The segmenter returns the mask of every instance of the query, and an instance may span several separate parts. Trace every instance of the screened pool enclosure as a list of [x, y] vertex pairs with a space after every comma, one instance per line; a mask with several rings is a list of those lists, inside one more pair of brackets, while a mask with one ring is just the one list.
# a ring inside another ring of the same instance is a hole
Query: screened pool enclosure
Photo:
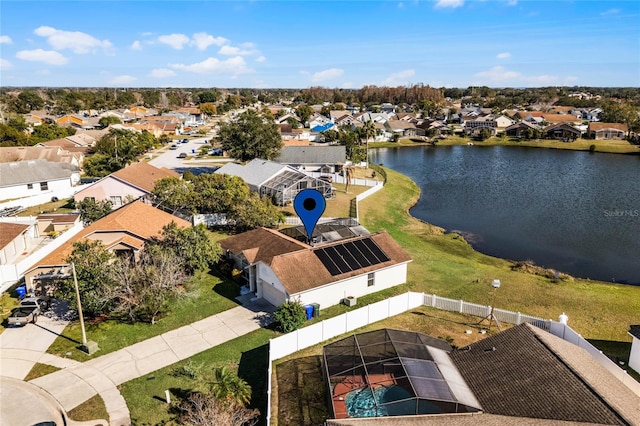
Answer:
[[331, 408], [336, 419], [352, 417], [372, 417], [476, 412], [481, 410], [479, 403], [448, 356], [452, 349], [448, 343], [420, 333], [389, 329], [382, 329], [351, 336], [328, 345], [323, 350], [324, 372], [330, 395]]
[[282, 172], [260, 185], [260, 194], [271, 198], [275, 204], [282, 205], [289, 201], [293, 201], [296, 195], [301, 191], [308, 188], [312, 188], [317, 190], [326, 198], [330, 198], [334, 196], [334, 191], [330, 183], [324, 181], [310, 176], [291, 168], [287, 168]]

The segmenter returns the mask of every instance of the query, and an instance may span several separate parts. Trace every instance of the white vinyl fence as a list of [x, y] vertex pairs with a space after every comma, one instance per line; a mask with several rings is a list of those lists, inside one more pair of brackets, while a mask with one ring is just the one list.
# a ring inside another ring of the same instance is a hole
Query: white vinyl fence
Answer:
[[[270, 425], [271, 413], [272, 367], [273, 361], [375, 322], [400, 314], [423, 305], [443, 310], [485, 317], [491, 313], [491, 307], [417, 292], [408, 292], [397, 296], [359, 308], [270, 340], [269, 345], [269, 357], [267, 397], [267, 425]], [[567, 325], [562, 323], [516, 312], [494, 309], [493, 313], [497, 321], [516, 325], [527, 322], [586, 350], [590, 355], [640, 397], [640, 384], [631, 377], [598, 349], [592, 345]]]

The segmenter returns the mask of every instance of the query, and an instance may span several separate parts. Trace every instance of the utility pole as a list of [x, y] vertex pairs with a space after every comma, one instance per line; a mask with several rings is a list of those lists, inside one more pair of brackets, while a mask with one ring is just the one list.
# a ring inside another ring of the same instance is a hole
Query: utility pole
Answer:
[[74, 285], [77, 299], [78, 313], [81, 327], [82, 339], [82, 343], [81, 350], [89, 354], [92, 354], [98, 350], [98, 346], [94, 341], [88, 342], [87, 340], [85, 327], [82, 308], [80, 295], [76, 272], [75, 265], [74, 261], [71, 263]]

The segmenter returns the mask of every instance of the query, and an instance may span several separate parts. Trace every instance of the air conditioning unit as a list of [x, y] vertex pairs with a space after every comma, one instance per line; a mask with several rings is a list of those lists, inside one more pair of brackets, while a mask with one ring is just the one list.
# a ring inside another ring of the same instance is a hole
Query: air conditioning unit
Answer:
[[357, 298], [352, 296], [349, 296], [343, 299], [343, 303], [347, 306], [351, 307], [356, 305], [357, 301]]

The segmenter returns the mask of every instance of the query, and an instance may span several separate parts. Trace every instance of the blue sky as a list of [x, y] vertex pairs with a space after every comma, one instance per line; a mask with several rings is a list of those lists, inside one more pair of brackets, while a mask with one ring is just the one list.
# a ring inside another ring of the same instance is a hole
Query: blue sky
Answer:
[[479, 84], [492, 87], [589, 86], [640, 86], [640, 1], [459, 0], [345, 1], [81, 1], [2, 1], [0, 8], [0, 85], [5, 86], [148, 87], [224, 87], [303, 88], [313, 86], [359, 88], [365, 85], [404, 85], [421, 83], [435, 87], [466, 87]]

